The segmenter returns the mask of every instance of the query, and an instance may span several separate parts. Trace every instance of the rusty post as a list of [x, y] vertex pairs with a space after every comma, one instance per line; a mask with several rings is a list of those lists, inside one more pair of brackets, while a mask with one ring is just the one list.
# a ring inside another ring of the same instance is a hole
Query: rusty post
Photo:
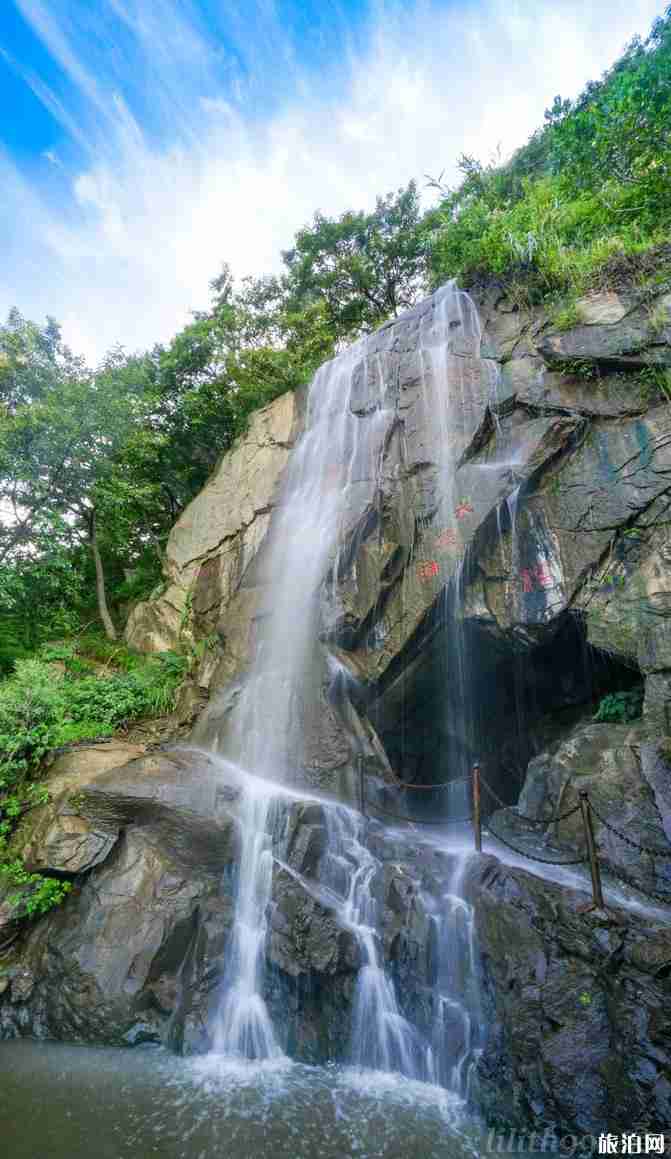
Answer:
[[589, 858], [592, 886], [594, 908], [601, 910], [605, 908], [602, 889], [600, 869], [596, 844], [593, 828], [589, 798], [587, 790], [579, 790], [579, 798], [586, 845]]
[[359, 789], [360, 811], [362, 816], [366, 817], [365, 787], [364, 772], [364, 759], [363, 754], [359, 754], [358, 759], [359, 783]]
[[481, 803], [480, 782], [480, 762], [474, 762], [472, 769], [472, 800], [473, 820], [475, 848], [478, 853], [482, 851]]

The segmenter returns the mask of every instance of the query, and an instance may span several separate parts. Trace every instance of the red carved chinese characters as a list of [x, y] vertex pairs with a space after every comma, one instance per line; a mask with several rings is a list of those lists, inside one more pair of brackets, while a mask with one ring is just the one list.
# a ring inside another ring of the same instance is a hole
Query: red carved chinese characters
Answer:
[[549, 588], [553, 586], [553, 578], [547, 562], [541, 562], [536, 565], [535, 572], [536, 580], [541, 588]]
[[520, 575], [522, 583], [523, 592], [528, 593], [532, 592], [534, 587], [533, 574], [532, 569], [525, 568], [521, 570]]
[[551, 588], [554, 584], [554, 580], [547, 561], [542, 561], [532, 567], [521, 569], [519, 574], [522, 585], [522, 589], [524, 593], [530, 593], [537, 588], [544, 589]]
[[462, 500], [455, 509], [455, 515], [458, 520], [462, 520], [469, 514], [473, 513], [473, 506], [466, 500]]
[[419, 579], [423, 582], [429, 581], [437, 575], [439, 574], [439, 564], [434, 560], [420, 562], [417, 566], [417, 574]]

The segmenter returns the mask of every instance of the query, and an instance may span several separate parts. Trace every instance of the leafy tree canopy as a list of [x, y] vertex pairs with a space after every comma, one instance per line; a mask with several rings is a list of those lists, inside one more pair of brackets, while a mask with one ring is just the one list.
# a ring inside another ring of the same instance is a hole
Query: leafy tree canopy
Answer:
[[288, 308], [297, 313], [312, 303], [323, 302], [328, 323], [337, 338], [345, 338], [374, 328], [387, 318], [393, 316], [412, 305], [425, 285], [425, 258], [419, 198], [416, 183], [412, 180], [405, 189], [378, 199], [373, 213], [347, 212], [337, 219], [330, 219], [317, 212], [312, 226], [304, 228], [296, 235], [294, 247], [282, 255], [288, 272], [284, 282], [288, 292]]

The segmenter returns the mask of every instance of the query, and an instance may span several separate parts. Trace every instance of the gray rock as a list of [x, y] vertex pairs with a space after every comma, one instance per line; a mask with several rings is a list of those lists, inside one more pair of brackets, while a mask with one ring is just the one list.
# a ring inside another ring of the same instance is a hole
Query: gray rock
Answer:
[[502, 866], [491, 856], [472, 860], [466, 886], [476, 914], [477, 934], [483, 961], [483, 988], [490, 1031], [474, 1082], [484, 1117], [518, 1127], [543, 1129], [553, 1124], [558, 1132], [582, 1133], [625, 1130], [633, 1123], [645, 1123], [648, 1130], [665, 1130], [671, 1113], [671, 1104], [664, 1083], [671, 1055], [671, 1023], [664, 1013], [671, 997], [667, 965], [671, 958], [670, 930], [628, 912], [624, 925], [611, 924], [600, 915], [578, 912], [580, 895], [518, 869]]
[[[569, 811], [577, 805], [579, 791], [586, 790], [596, 811], [593, 818], [596, 841], [605, 870], [610, 866], [614, 872], [623, 871], [626, 876], [646, 889], [671, 895], [671, 847], [659, 806], [662, 802], [664, 765], [653, 764], [650, 746], [641, 745], [641, 728], [622, 724], [591, 723], [579, 725], [550, 750], [540, 754], [530, 762], [518, 806], [521, 815], [547, 821], [544, 827], [530, 827], [516, 820], [515, 810], [493, 813], [492, 830], [522, 841], [523, 848], [530, 833], [540, 837], [546, 828], [549, 835], [572, 851], [585, 851], [582, 820], [579, 811], [557, 824], [551, 824], [549, 818]], [[609, 829], [609, 824], [634, 842], [633, 847]], [[657, 856], [643, 856], [637, 845], [652, 850]], [[661, 787], [654, 791], [654, 781]]]
[[666, 312], [667, 322], [660, 328], [652, 324], [653, 309], [650, 304], [634, 305], [632, 300], [628, 313], [618, 317], [619, 306], [613, 311], [611, 302], [604, 294], [601, 299], [583, 300], [577, 308], [586, 320], [563, 333], [545, 332], [538, 345], [539, 352], [549, 361], [557, 363], [585, 360], [604, 366], [644, 367], [648, 365], [671, 365], [671, 321], [668, 308], [668, 295], [660, 297], [657, 303], [659, 309]]

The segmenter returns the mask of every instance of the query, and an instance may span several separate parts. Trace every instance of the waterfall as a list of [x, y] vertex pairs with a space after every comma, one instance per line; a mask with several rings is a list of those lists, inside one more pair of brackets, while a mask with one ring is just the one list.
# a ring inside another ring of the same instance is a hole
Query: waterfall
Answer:
[[[266, 567], [268, 604], [260, 610], [254, 659], [225, 733], [214, 744], [254, 776], [242, 777], [240, 810], [241, 852], [237, 876], [235, 910], [213, 1050], [228, 1057], [272, 1062], [283, 1058], [263, 996], [264, 964], [268, 911], [272, 892], [273, 856], [270, 833], [286, 787], [300, 780], [304, 715], [313, 689], [312, 665], [319, 628], [320, 588], [330, 573], [336, 585], [340, 555], [363, 513], [371, 482], [378, 479], [387, 436], [397, 415], [398, 399], [369, 340], [363, 339], [320, 368], [309, 389], [305, 432], [292, 453], [280, 502], [274, 513]], [[474, 1047], [468, 1032], [460, 1034], [465, 1044], [448, 1075], [441, 1061], [445, 1052], [438, 1041], [430, 1042], [401, 1013], [392, 981], [384, 969], [380, 940], [381, 912], [373, 889], [381, 864], [366, 847], [365, 820], [348, 808], [323, 802], [329, 843], [321, 865], [321, 883], [335, 901], [342, 922], [352, 930], [359, 944], [361, 960], [354, 1000], [350, 1053], [353, 1064], [432, 1081], [461, 1081], [452, 1071], [468, 1061]], [[478, 354], [480, 337], [477, 312], [467, 296], [450, 284], [435, 294], [430, 328], [422, 321], [419, 335], [425, 428], [430, 434], [426, 455], [436, 464], [435, 499], [448, 540], [456, 534], [460, 508], [452, 483], [473, 403], [464, 385], [461, 356], [450, 349], [456, 327], [465, 353]], [[439, 946], [461, 935], [458, 918], [436, 917]], [[436, 1002], [454, 1002], [455, 977], [439, 978]], [[363, 382], [366, 394], [365, 409], [357, 408], [354, 397]]]

